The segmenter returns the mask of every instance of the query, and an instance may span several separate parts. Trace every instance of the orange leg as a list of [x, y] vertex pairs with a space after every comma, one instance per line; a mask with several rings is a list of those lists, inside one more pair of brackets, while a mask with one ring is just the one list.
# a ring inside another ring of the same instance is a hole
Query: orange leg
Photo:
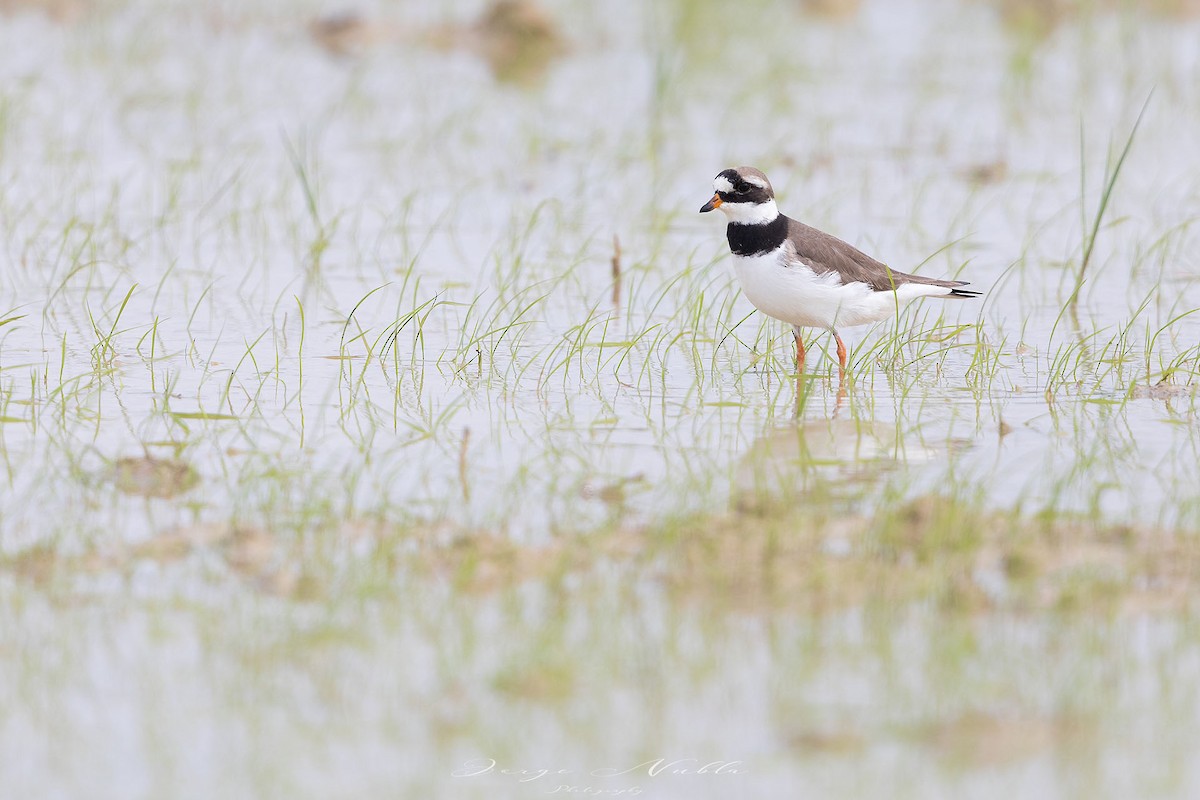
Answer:
[[793, 332], [796, 345], [796, 353], [797, 373], [802, 374], [804, 369], [806, 358], [806, 352], [802, 338], [798, 329], [794, 327]]
[[835, 331], [833, 331], [835, 338], [837, 349], [837, 353], [839, 361], [839, 386], [844, 385], [846, 374], [846, 370], [848, 358], [847, 349], [839, 334]]

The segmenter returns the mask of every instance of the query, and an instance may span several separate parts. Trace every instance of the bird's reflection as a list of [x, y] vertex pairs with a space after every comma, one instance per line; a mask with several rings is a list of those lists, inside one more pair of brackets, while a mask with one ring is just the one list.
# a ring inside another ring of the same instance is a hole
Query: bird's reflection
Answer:
[[768, 430], [754, 442], [738, 461], [734, 477], [734, 503], [742, 511], [763, 510], [779, 504], [805, 499], [836, 503], [839, 499], [849, 501], [860, 496], [876, 484], [880, 475], [901, 465], [928, 462], [950, 447], [952, 443], [926, 443], [899, 423], [830, 417], [825, 419], [797, 421]]
[[[801, 369], [796, 376], [794, 419], [798, 420], [802, 419], [809, 402], [817, 396], [815, 389], [820, 384], [817, 376], [804, 373]], [[835, 397], [834, 406], [830, 415], [830, 419], [837, 419], [846, 406], [849, 395], [849, 384], [844, 370], [839, 374], [837, 391]]]

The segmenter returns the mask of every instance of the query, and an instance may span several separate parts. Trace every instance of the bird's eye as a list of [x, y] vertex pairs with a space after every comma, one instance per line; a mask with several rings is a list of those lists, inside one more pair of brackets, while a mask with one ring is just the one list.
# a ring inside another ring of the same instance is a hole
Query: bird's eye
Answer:
[[749, 193], [752, 188], [750, 184], [744, 182], [736, 185], [735, 188], [735, 192], [738, 194], [744, 194]]

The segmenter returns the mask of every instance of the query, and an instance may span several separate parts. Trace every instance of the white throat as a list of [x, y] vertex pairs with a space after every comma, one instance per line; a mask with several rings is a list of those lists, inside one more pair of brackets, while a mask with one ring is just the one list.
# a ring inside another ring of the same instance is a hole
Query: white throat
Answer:
[[738, 203], [724, 202], [718, 208], [724, 212], [731, 223], [752, 225], [769, 223], [775, 220], [779, 215], [775, 200], [771, 199], [764, 203]]

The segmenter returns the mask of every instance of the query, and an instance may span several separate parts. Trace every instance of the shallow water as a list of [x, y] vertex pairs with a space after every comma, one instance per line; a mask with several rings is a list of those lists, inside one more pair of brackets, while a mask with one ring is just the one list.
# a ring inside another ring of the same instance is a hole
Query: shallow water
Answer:
[[[1026, 514], [1194, 532], [1200, 524], [1195, 378], [1200, 329], [1196, 220], [1200, 213], [1200, 150], [1194, 144], [1200, 24], [1188, 16], [1103, 10], [1008, 28], [987, 2], [866, 3], [844, 18], [806, 16], [798, 3], [552, 5], [569, 49], [524, 83], [502, 82], [469, 46], [431, 47], [429, 30], [475, 19], [477, 4], [362, 8], [385, 32], [357, 58], [330, 56], [305, 29], [318, 5], [213, 7], [115, 2], [63, 23], [31, 10], [0, 17], [0, 322], [0, 426], [3, 613], [15, 642], [0, 659], [7, 793], [68, 796], [97, 782], [143, 793], [413, 794], [547, 793], [545, 777], [510, 788], [510, 776], [452, 777], [471, 758], [496, 758], [499, 767], [589, 770], [664, 757], [746, 762], [739, 774], [651, 776], [621, 786], [659, 797], [749, 796], [802, 785], [817, 794], [1049, 794], [1174, 796], [1198, 785], [1183, 746], [1195, 733], [1195, 645], [1190, 612], [1081, 619], [999, 612], [952, 622], [929, 604], [822, 613], [770, 603], [744, 610], [666, 595], [655, 574], [609, 553], [576, 575], [518, 561], [467, 591], [456, 556], [427, 575], [404, 560], [410, 550], [476, 536], [537, 547], [618, 530], [654, 531], [681, 518], [795, 493], [819, 514], [876, 516], [928, 494]], [[982, 301], [911, 306], [900, 320], [850, 332], [854, 381], [841, 401], [828, 357], [811, 358], [798, 401], [789, 334], [737, 295], [719, 220], [696, 214], [718, 169], [747, 161], [771, 174], [783, 211], [845, 238], [899, 268], [971, 280]], [[113, 478], [117, 458], [185, 462], [199, 483], [148, 486]], [[1068, 304], [1109, 171], [1154, 91], [1107, 207], [1074, 309]], [[1133, 725], [1163, 732], [1156, 748], [1128, 746]], [[146, 554], [164, 538], [192, 553], [181, 560]], [[621, 281], [614, 293], [614, 235], [619, 240]]]

